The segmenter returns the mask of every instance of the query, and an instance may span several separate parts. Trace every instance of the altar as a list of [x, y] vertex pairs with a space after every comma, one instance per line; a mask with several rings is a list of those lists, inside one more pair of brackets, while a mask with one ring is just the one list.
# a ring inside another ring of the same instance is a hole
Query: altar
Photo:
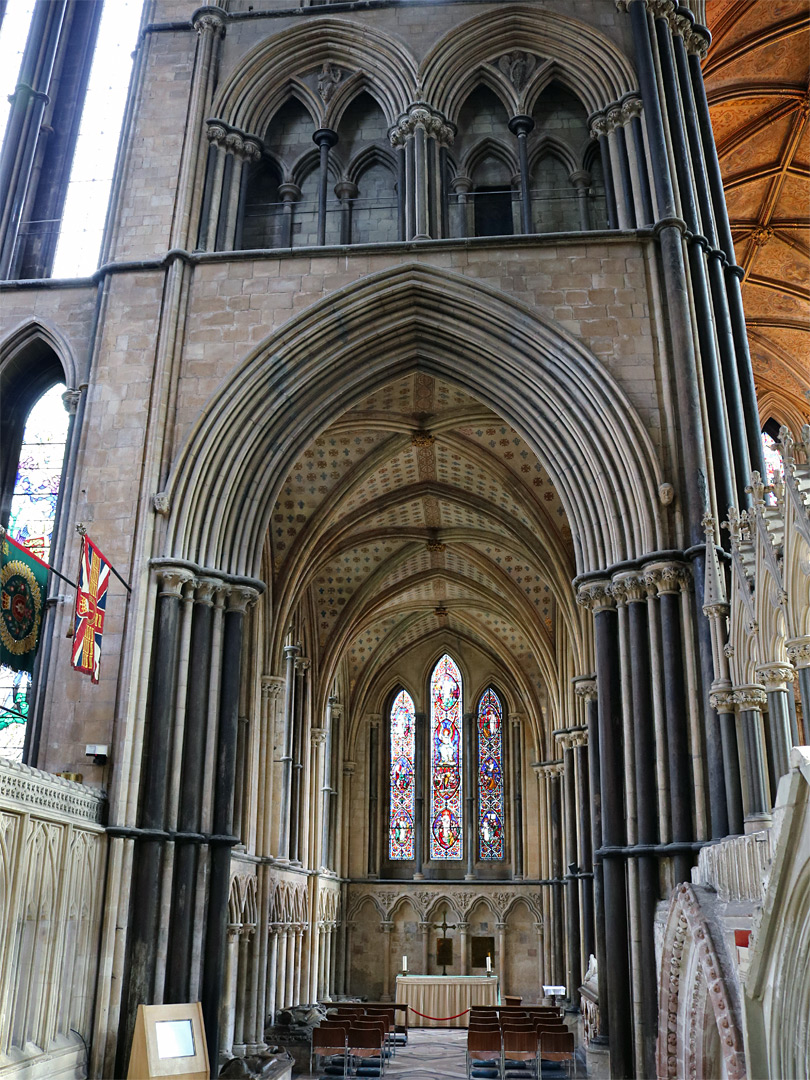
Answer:
[[[493, 1006], [499, 1004], [499, 982], [497, 976], [453, 976], [399, 975], [396, 980], [396, 1002], [409, 1005], [408, 1027], [468, 1027], [468, 1016], [466, 1011], [472, 1006]], [[424, 1017], [455, 1017], [450, 1020], [429, 1020]]]

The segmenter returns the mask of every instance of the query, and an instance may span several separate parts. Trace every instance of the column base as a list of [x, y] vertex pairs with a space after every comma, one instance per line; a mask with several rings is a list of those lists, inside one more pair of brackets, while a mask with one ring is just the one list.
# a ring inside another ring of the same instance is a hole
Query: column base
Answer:
[[419, 872], [414, 873], [412, 880], [417, 881], [422, 881], [426, 879], [423, 873]]
[[744, 834], [747, 835], [768, 829], [772, 826], [772, 816], [769, 812], [753, 815], [744, 818]]
[[464, 880], [467, 881], [473, 881], [477, 880], [476, 876], [477, 875], [468, 873], [469, 874], [465, 874], [465, 876]]

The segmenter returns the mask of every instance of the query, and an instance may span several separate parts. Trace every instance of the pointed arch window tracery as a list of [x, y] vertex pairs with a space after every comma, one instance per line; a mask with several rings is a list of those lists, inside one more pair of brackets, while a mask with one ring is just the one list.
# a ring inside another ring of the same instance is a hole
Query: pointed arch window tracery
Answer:
[[414, 822], [415, 818], [415, 710], [413, 700], [406, 690], [401, 690], [395, 698], [390, 713], [390, 770], [389, 859], [394, 860], [413, 860], [415, 856]]
[[430, 858], [440, 860], [461, 859], [463, 855], [462, 844], [462, 678], [458, 666], [449, 654], [444, 654], [435, 666], [430, 681], [431, 752], [430, 817]]
[[503, 733], [503, 706], [495, 690], [490, 686], [479, 700], [477, 712], [478, 799], [478, 810], [479, 858], [483, 860], [502, 860], [505, 856], [504, 829]]

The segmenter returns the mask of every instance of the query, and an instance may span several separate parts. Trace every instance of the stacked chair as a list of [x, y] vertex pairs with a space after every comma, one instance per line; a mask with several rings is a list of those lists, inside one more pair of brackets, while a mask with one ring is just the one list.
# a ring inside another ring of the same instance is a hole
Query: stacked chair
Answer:
[[313, 1029], [310, 1068], [311, 1073], [315, 1062], [322, 1077], [382, 1077], [388, 1060], [396, 1051], [397, 1037], [396, 1008], [392, 1005], [359, 1003], [349, 1003], [329, 1006], [327, 1018], [318, 1027]]
[[560, 1009], [554, 1006], [521, 1006], [474, 1007], [470, 1012], [467, 1042], [467, 1080], [505, 1080], [509, 1076], [516, 1080], [520, 1077], [532, 1077], [540, 1080], [543, 1062], [564, 1065], [567, 1076], [573, 1076], [574, 1062], [574, 1035], [565, 1027]]

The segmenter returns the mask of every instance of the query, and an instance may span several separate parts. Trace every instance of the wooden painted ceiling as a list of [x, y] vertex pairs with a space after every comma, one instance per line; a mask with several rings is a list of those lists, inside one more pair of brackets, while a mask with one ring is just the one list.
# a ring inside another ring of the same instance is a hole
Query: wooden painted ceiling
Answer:
[[744, 269], [743, 295], [762, 423], [772, 418], [795, 429], [810, 420], [810, 131], [808, 97], [810, 74], [810, 0], [708, 0], [706, 18], [713, 40], [703, 68], [723, 176], [738, 264]]

